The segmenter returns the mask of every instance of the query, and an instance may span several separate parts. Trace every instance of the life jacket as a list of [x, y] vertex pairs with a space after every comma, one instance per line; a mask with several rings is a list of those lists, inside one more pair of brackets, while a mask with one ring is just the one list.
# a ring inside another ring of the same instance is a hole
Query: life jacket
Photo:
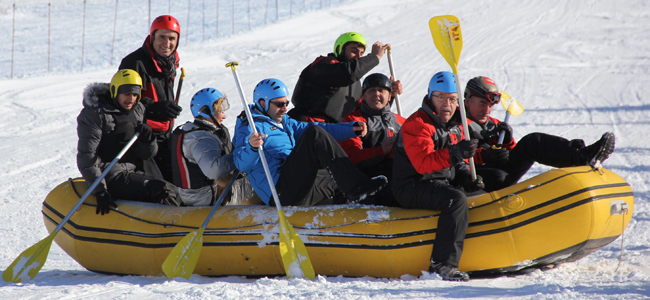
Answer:
[[173, 183], [180, 188], [189, 189], [197, 189], [205, 186], [212, 185], [213, 180], [204, 175], [198, 164], [191, 162], [187, 160], [183, 151], [183, 139], [187, 133], [201, 130], [210, 132], [216, 135], [222, 143], [221, 156], [226, 155], [233, 152], [233, 147], [229, 132], [224, 128], [220, 128], [215, 130], [204, 125], [199, 122], [193, 122], [197, 126], [188, 131], [182, 129], [182, 125], [178, 127], [173, 131], [171, 136], [172, 148], [172, 165]]
[[[103, 133], [102, 137], [97, 149], [97, 154], [103, 162], [111, 162], [135, 134], [135, 127], [138, 122], [135, 113], [130, 113], [126, 114], [119, 112], [114, 114], [110, 114], [114, 119], [115, 128], [111, 132]], [[127, 151], [120, 160], [120, 162], [125, 163], [127, 162], [136, 165], [137, 169], [142, 170], [142, 160], [137, 158], [132, 148]]]

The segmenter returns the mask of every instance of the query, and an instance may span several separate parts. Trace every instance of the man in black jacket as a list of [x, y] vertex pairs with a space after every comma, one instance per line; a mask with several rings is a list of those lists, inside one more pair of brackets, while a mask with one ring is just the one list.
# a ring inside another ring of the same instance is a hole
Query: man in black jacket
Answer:
[[366, 47], [365, 39], [359, 33], [349, 32], [342, 35], [336, 40], [333, 53], [319, 57], [302, 71], [295, 88], [291, 101], [295, 107], [287, 114], [298, 121], [337, 123], [357, 108], [362, 92], [360, 79], [378, 64], [389, 44], [383, 44], [376, 41], [372, 46], [371, 53], [362, 57]]
[[120, 199], [159, 203], [179, 206], [180, 200], [177, 189], [174, 185], [159, 178], [153, 162], [147, 165], [158, 149], [156, 138], [151, 129], [144, 121], [144, 106], [139, 102], [142, 80], [134, 70], [125, 69], [117, 72], [109, 83], [92, 83], [84, 91], [83, 108], [77, 119], [78, 125], [77, 130], [78, 138], [77, 166], [89, 187], [93, 184], [136, 132], [140, 133], [138, 140], [112, 168], [92, 193], [97, 197], [97, 214], [109, 213], [111, 207], [117, 207], [113, 199]]
[[[615, 135], [611, 132], [604, 133], [600, 139], [587, 147], [582, 139], [575, 139], [571, 140], [558, 136], [538, 132], [530, 133], [522, 137], [519, 142], [515, 142], [512, 127], [506, 123], [490, 116], [493, 106], [500, 102], [501, 95], [495, 82], [488, 77], [478, 76], [468, 81], [465, 91], [465, 105], [467, 109], [467, 117], [474, 122], [469, 123], [470, 130], [477, 133], [473, 136], [479, 139], [479, 146], [477, 150], [477, 173], [484, 178], [486, 192], [502, 189], [518, 182], [536, 162], [545, 165], [558, 168], [587, 165], [596, 167], [608, 158], [615, 148]], [[498, 145], [499, 134], [504, 131], [504, 138], [502, 145]]]
[[167, 15], [163, 15], [156, 18], [151, 25], [150, 34], [145, 40], [141, 47], [123, 58], [118, 69], [131, 69], [137, 71], [143, 80], [142, 102], [146, 109], [146, 116], [147, 122], [152, 129], [158, 141], [159, 149], [155, 159], [165, 180], [172, 181], [171, 164], [171, 153], [168, 140], [174, 127], [173, 121], [179, 114], [182, 109], [177, 104], [174, 98], [174, 83], [179, 61], [177, 49], [181, 31], [179, 22], [174, 17]]

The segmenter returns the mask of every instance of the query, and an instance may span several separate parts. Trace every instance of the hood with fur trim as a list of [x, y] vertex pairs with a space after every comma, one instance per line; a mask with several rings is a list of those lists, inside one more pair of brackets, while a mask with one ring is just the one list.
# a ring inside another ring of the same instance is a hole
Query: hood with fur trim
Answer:
[[83, 103], [84, 107], [98, 107], [100, 102], [100, 101], [107, 104], [111, 103], [110, 88], [110, 83], [101, 83], [95, 82], [97, 83], [92, 83], [87, 86], [84, 90], [83, 95]]

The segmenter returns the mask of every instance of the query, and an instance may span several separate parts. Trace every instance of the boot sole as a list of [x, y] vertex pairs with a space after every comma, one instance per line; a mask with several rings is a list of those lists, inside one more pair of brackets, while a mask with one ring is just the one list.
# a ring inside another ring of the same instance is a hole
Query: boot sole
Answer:
[[593, 161], [590, 165], [595, 168], [598, 165], [602, 165], [602, 161], [603, 163], [613, 152], [615, 148], [615, 136], [612, 132], [608, 132], [604, 134], [604, 136], [606, 140], [604, 146], [600, 148], [598, 153], [595, 156]]

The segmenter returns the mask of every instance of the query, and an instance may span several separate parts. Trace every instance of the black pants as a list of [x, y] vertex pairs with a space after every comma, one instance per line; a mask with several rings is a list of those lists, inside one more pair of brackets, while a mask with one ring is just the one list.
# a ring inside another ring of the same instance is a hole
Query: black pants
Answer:
[[373, 204], [394, 207], [402, 207], [395, 198], [392, 191], [392, 176], [393, 158], [385, 158], [380, 162], [372, 166], [365, 166], [362, 162], [357, 165], [362, 172], [368, 177], [370, 178], [381, 175], [387, 177], [388, 181], [387, 185], [374, 195], [368, 197], [371, 202], [362, 201], [363, 204]]
[[171, 148], [169, 144], [169, 140], [163, 137], [157, 137], [158, 151], [154, 159], [159, 169], [163, 179], [169, 182], [173, 182], [173, 175], [171, 163], [172, 161], [171, 152]]
[[457, 268], [463, 251], [465, 235], [468, 227], [468, 207], [466, 195], [461, 191], [449, 185], [448, 181], [440, 180], [425, 180], [411, 183], [396, 190], [395, 196], [398, 202], [406, 208], [438, 210], [440, 211], [431, 258], [435, 262], [448, 264]]
[[352, 190], [357, 185], [369, 179], [356, 168], [334, 138], [319, 126], [313, 125], [305, 131], [288, 157], [286, 163], [280, 168], [280, 176], [276, 184], [276, 188], [282, 205], [308, 206], [333, 197], [339, 196], [341, 191], [345, 193]]
[[171, 183], [157, 178], [139, 171], [124, 171], [113, 175], [107, 183], [107, 189], [113, 198], [118, 199], [167, 204], [180, 203], [181, 199], [178, 193], [178, 188]]
[[585, 147], [584, 141], [580, 139], [570, 140], [557, 136], [541, 133], [532, 133], [523, 137], [509, 154], [509, 160], [505, 164], [493, 165], [488, 164], [477, 167], [477, 174], [483, 178], [486, 186], [485, 191], [489, 192], [507, 187], [516, 183], [525, 175], [535, 162], [545, 165], [558, 168], [580, 165], [579, 150]]

